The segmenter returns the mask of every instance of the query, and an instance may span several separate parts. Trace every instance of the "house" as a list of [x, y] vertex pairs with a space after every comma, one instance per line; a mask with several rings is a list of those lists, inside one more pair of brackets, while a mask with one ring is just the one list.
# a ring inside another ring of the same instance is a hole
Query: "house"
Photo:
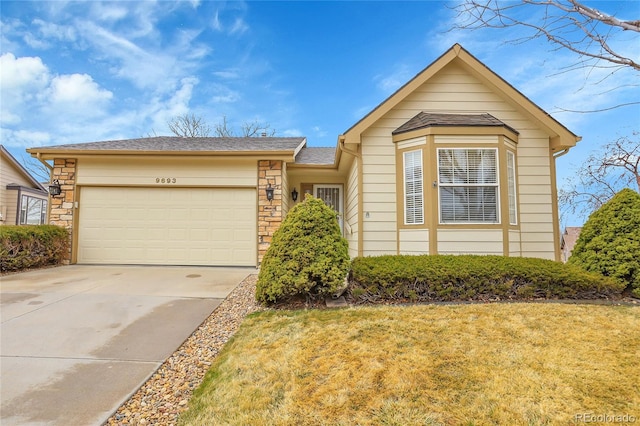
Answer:
[[51, 199], [51, 222], [72, 229], [71, 262], [200, 265], [258, 265], [286, 212], [308, 192], [322, 198], [338, 212], [340, 225], [348, 241], [351, 257], [390, 254], [491, 254], [561, 259], [556, 188], [555, 158], [569, 151], [580, 139], [465, 50], [456, 44], [340, 136], [336, 147], [325, 148], [308, 147], [305, 138], [184, 138], [161, 137], [64, 145], [28, 149], [33, 156], [53, 162], [52, 178], [60, 180], [62, 193]]
[[582, 230], [582, 227], [566, 227], [562, 235], [561, 240], [561, 247], [560, 245], [561, 253], [561, 258], [562, 262], [567, 262], [572, 253], [572, 252]]
[[19, 163], [4, 146], [0, 145], [0, 225], [20, 225], [43, 224], [47, 222], [47, 214], [48, 192], [29, 172], [26, 168]]

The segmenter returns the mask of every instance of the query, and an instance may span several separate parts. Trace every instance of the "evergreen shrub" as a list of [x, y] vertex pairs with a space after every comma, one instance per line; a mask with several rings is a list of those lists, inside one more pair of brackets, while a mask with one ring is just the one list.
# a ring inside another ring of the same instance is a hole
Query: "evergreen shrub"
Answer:
[[578, 267], [544, 259], [495, 256], [457, 255], [416, 256], [402, 255], [389, 255], [376, 257], [361, 257], [353, 260], [348, 295], [352, 303], [459, 301], [538, 299], [578, 299], [617, 298], [625, 287], [615, 280], [585, 271]]
[[580, 234], [568, 263], [579, 266], [588, 271], [599, 273], [605, 276], [615, 278], [630, 287], [633, 295], [640, 298], [640, 194], [627, 188], [622, 190], [589, 217]]
[[19, 271], [25, 269], [50, 265], [61, 264], [68, 249], [68, 231], [64, 228], [52, 225], [29, 225], [23, 226], [7, 225], [0, 227], [0, 271], [4, 272], [13, 271]]
[[350, 265], [347, 242], [342, 235], [335, 212], [321, 200], [307, 195], [305, 200], [291, 209], [274, 235], [270, 246], [263, 258], [256, 287], [256, 300], [262, 303], [272, 303], [289, 299], [298, 295], [304, 295], [310, 298], [327, 296], [333, 294], [342, 286]]

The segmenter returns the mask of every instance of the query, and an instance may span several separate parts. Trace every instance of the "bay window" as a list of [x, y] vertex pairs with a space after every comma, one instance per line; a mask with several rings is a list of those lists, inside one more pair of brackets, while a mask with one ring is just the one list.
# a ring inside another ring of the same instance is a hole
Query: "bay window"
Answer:
[[469, 223], [492, 224], [499, 223], [499, 200], [497, 150], [493, 148], [470, 149], [462, 148], [441, 148], [437, 150], [438, 156], [438, 175], [440, 222], [444, 224]]

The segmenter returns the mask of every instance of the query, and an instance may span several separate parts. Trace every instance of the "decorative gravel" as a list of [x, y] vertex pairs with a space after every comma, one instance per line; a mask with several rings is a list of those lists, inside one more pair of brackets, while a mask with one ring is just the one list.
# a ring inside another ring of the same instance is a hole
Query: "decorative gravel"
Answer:
[[175, 425], [179, 414], [187, 409], [189, 400], [195, 388], [199, 386], [217, 354], [238, 328], [240, 324], [249, 313], [264, 309], [255, 302], [255, 291], [256, 275], [251, 275], [241, 282], [186, 341], [169, 357], [141, 388], [110, 417], [105, 424], [110, 426], [119, 425]]

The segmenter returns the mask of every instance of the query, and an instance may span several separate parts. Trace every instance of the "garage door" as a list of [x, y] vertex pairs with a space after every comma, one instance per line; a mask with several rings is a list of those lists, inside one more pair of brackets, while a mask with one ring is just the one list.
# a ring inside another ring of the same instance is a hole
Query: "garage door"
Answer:
[[186, 188], [141, 188], [85, 187], [80, 191], [78, 245], [78, 263], [121, 264], [202, 265], [231, 265], [252, 266], [256, 265], [256, 189]]

